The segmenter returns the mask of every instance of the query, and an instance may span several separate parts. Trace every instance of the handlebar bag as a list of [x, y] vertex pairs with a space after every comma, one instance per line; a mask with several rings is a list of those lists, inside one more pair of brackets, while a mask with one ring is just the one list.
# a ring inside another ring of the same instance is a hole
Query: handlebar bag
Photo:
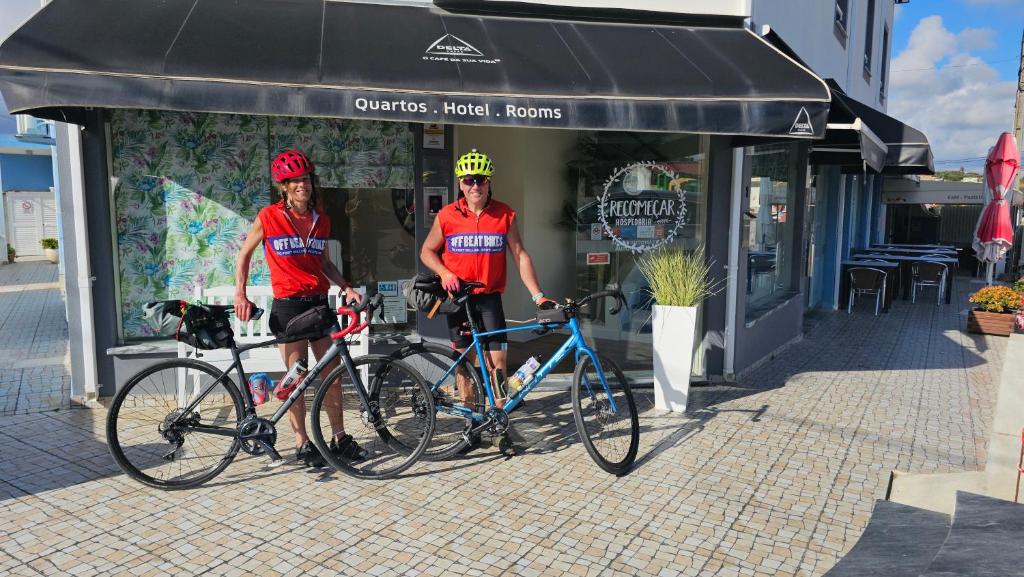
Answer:
[[187, 332], [177, 334], [177, 339], [200, 349], [209, 350], [229, 347], [234, 335], [227, 311], [214, 311], [204, 305], [189, 305], [181, 319]]
[[285, 338], [291, 340], [316, 340], [328, 335], [338, 323], [336, 313], [327, 305], [317, 305], [291, 319], [285, 327]]
[[568, 318], [564, 308], [553, 308], [541, 308], [537, 309], [537, 322], [542, 324], [549, 323], [564, 323], [568, 322]]

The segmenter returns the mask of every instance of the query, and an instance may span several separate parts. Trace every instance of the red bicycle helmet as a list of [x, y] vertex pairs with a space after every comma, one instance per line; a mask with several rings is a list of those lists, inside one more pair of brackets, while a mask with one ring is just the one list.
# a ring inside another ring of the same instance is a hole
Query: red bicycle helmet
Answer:
[[301, 152], [293, 150], [286, 150], [278, 155], [271, 163], [271, 171], [273, 179], [277, 182], [282, 182], [287, 179], [300, 177], [314, 173], [315, 166], [307, 156]]

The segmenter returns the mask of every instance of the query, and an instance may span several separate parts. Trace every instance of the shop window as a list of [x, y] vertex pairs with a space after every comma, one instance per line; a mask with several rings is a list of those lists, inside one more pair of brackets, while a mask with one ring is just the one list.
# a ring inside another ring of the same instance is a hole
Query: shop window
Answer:
[[[583, 326], [585, 333], [596, 342], [599, 349], [627, 369], [649, 370], [651, 361], [651, 301], [647, 283], [637, 267], [637, 260], [648, 251], [666, 247], [692, 251], [705, 243], [704, 223], [707, 192], [707, 138], [698, 135], [609, 132], [581, 133], [577, 150], [578, 158], [569, 164], [576, 191], [576, 207], [566, 214], [576, 231], [576, 281], [578, 295], [601, 290], [611, 283], [620, 284], [629, 305], [618, 315], [610, 315], [610, 301], [586, 311]], [[694, 357], [694, 374], [703, 374], [703, 359], [699, 352]]]
[[[409, 209], [406, 191], [413, 187], [413, 136], [408, 124], [338, 119], [315, 119], [125, 110], [116, 110], [110, 117], [110, 145], [116, 242], [119, 336], [124, 342], [160, 335], [141, 314], [145, 302], [164, 299], [191, 299], [196, 287], [233, 286], [237, 254], [259, 210], [278, 199], [270, 180], [269, 162], [281, 149], [294, 148], [307, 152], [314, 160], [321, 186], [345, 191], [343, 213], [352, 208], [362, 217], [378, 218], [396, 223], [388, 234], [401, 227], [396, 214]], [[262, 250], [255, 251], [251, 264], [249, 284], [269, 285], [269, 273]], [[369, 270], [360, 280], [377, 282], [392, 270]], [[354, 256], [350, 267], [358, 271], [358, 253]], [[344, 232], [340, 219], [334, 216], [335, 228]], [[373, 250], [391, 235], [377, 240]], [[416, 262], [409, 257], [410, 272]], [[375, 284], [368, 287], [373, 292], [380, 287]]]
[[743, 216], [742, 242], [747, 257], [746, 286], [746, 321], [754, 320], [795, 294], [797, 288], [800, 254], [798, 250], [799, 232], [796, 225], [796, 189], [793, 184], [794, 164], [795, 160], [792, 145], [772, 145], [747, 148], [747, 159], [751, 166], [751, 179], [749, 191], [749, 205]]
[[416, 273], [417, 251], [415, 239], [414, 191], [410, 189], [364, 188], [323, 188], [324, 210], [331, 217], [332, 231], [328, 247], [329, 255], [348, 280], [357, 286], [365, 286], [371, 294], [381, 292], [385, 295], [383, 314], [374, 318], [375, 329], [408, 334], [415, 325], [415, 312], [409, 311], [400, 290], [400, 282], [411, 277]]

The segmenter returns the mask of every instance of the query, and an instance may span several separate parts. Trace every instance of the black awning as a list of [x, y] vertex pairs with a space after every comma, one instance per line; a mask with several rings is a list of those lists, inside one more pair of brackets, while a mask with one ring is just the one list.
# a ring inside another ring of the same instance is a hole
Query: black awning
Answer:
[[89, 0], [54, 0], [0, 45], [0, 90], [12, 111], [76, 122], [84, 108], [125, 108], [302, 116], [344, 117], [421, 122], [760, 135], [811, 138], [824, 136], [830, 93], [820, 78], [744, 28], [547, 20], [456, 14], [435, 7], [344, 2], [332, 0]]
[[828, 116], [827, 128], [824, 140], [815, 142], [810, 150], [809, 163], [817, 165], [835, 165], [856, 167], [862, 170], [866, 167], [876, 172], [883, 172], [886, 164], [888, 147], [850, 107], [848, 103], [851, 99], [830, 83], [834, 95]]
[[862, 170], [865, 166], [879, 173], [891, 175], [914, 174], [932, 174], [934, 170], [933, 158], [929, 144], [924, 134], [900, 121], [846, 95], [830, 78], [828, 83], [833, 95], [833, 99], [829, 114], [825, 139], [814, 143], [810, 156], [810, 163], [836, 165]]

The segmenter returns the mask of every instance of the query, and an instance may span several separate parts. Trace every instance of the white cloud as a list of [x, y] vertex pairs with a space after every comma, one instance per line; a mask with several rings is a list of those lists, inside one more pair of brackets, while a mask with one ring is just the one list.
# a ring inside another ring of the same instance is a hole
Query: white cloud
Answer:
[[[999, 81], [997, 71], [969, 52], [990, 46], [994, 32], [987, 29], [967, 29], [956, 35], [946, 28], [940, 16], [929, 16], [921, 20], [912, 33], [907, 48], [892, 60], [888, 111], [891, 115], [923, 131], [931, 144], [936, 160], [984, 157], [1001, 133], [1012, 129], [1016, 81]], [[963, 163], [977, 168], [982, 162]], [[956, 168], [960, 166], [936, 165], [942, 168]]]

